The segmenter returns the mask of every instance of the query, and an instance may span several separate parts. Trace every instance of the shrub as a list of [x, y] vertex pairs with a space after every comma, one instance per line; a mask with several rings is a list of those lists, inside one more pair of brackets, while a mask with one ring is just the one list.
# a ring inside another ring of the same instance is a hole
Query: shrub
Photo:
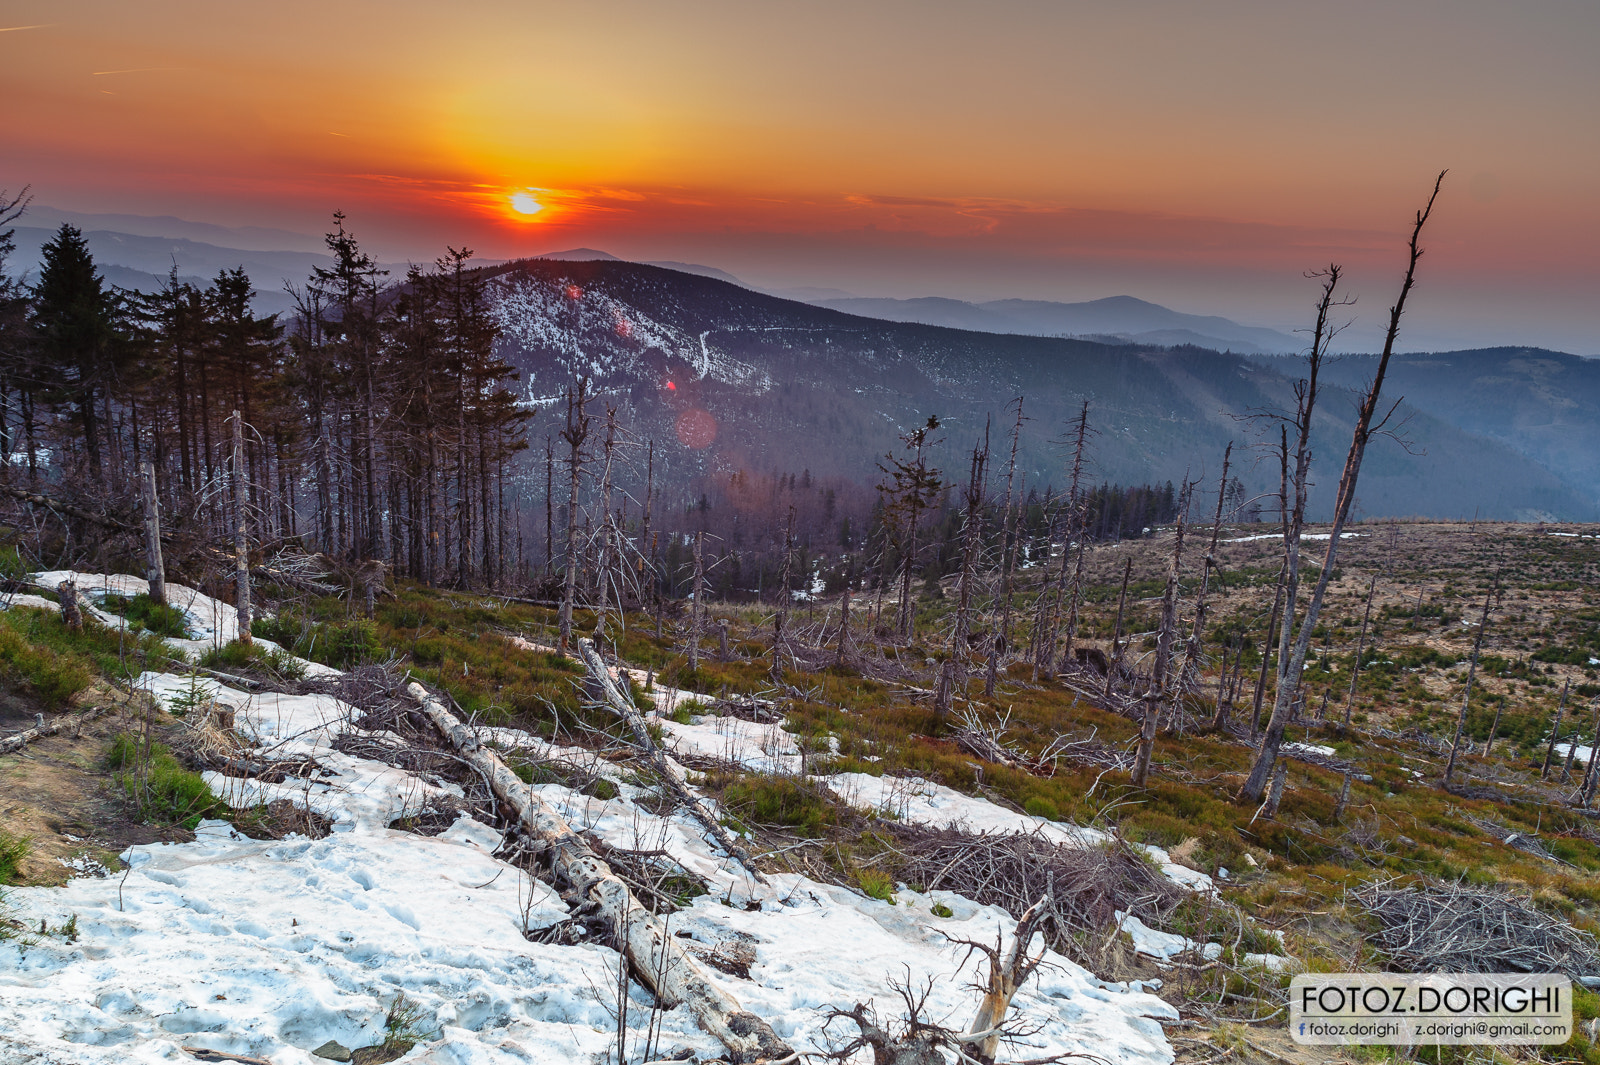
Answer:
[[1031, 815], [1053, 821], [1060, 820], [1059, 811], [1055, 803], [1044, 797], [1035, 796], [1027, 800], [1024, 805], [1024, 810]]
[[211, 669], [247, 669], [253, 667], [262, 668], [290, 679], [301, 679], [304, 675], [304, 666], [292, 654], [277, 648], [270, 649], [255, 643], [247, 645], [236, 640], [207, 651], [200, 659], [198, 664]]
[[210, 790], [201, 775], [183, 767], [164, 744], [152, 743], [147, 747], [130, 733], [120, 733], [114, 739], [107, 757], [107, 763], [116, 780], [147, 822], [177, 824], [192, 830], [206, 816], [226, 812], [226, 807]]
[[0, 885], [15, 883], [21, 863], [25, 860], [31, 849], [31, 842], [30, 838], [15, 836], [0, 829]]
[[864, 868], [857, 871], [856, 875], [857, 881], [863, 893], [871, 898], [894, 904], [893, 881], [889, 874], [880, 870]]
[[191, 639], [187, 626], [187, 616], [180, 610], [167, 604], [158, 603], [146, 593], [140, 593], [130, 598], [118, 595], [109, 596], [101, 603], [104, 609], [122, 616], [136, 629], [148, 632], [158, 636], [180, 639]]
[[13, 625], [14, 620], [8, 616], [0, 624], [0, 666], [12, 677], [26, 682], [47, 709], [59, 709], [67, 704], [71, 697], [88, 686], [93, 678], [90, 669], [75, 656], [61, 653], [29, 639]]
[[745, 776], [735, 780], [727, 786], [722, 797], [723, 804], [743, 819], [763, 824], [791, 826], [804, 836], [815, 836], [836, 819], [831, 804], [819, 792], [817, 788], [792, 778]]

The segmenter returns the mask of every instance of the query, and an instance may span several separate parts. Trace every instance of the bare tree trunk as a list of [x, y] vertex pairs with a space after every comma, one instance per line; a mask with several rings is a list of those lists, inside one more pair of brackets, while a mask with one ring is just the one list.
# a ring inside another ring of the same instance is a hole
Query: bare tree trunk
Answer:
[[75, 582], [70, 579], [59, 583], [57, 590], [64, 625], [70, 631], [81, 631], [83, 627], [82, 605]]
[[1275, 818], [1279, 809], [1286, 781], [1288, 765], [1287, 761], [1280, 758], [1272, 775], [1266, 801], [1262, 813], [1269, 818]]
[[1492, 585], [1486, 596], [1479, 625], [1470, 658], [1469, 671], [1466, 682], [1463, 700], [1454, 731], [1454, 737], [1443, 780], [1446, 787], [1450, 785], [1457, 762], [1460, 745], [1469, 709], [1479, 655], [1497, 585]]
[[643, 905], [561, 816], [509, 770], [501, 760], [436, 699], [414, 683], [407, 690], [441, 734], [487, 780], [496, 797], [530, 837], [539, 841], [553, 873], [584, 904], [590, 904], [611, 926], [613, 939], [633, 970], [666, 1007], [687, 1006], [702, 1028], [725, 1046], [736, 1063], [788, 1060], [795, 1055], [764, 1020], [748, 1012], [708, 977], [698, 963]]
[[1564, 684], [1556, 713], [1552, 724], [1545, 757], [1541, 769], [1541, 780], [1548, 780], [1553, 758], [1553, 752], [1556, 744], [1569, 694], [1571, 683], [1569, 677]]
[[[1207, 616], [1209, 582], [1212, 571], [1216, 566], [1216, 554], [1220, 536], [1232, 446], [1231, 440], [1225, 450], [1211, 537], [1203, 563], [1201, 584], [1196, 597], [1194, 621], [1185, 652], [1182, 676], [1179, 685], [1180, 692], [1199, 682], [1203, 652], [1204, 628]], [[1219, 679], [1219, 708], [1221, 701], [1221, 683]]]
[[1280, 570], [1276, 587], [1274, 605], [1262, 644], [1262, 659], [1253, 695], [1250, 732], [1251, 743], [1255, 742], [1259, 733], [1262, 706], [1267, 675], [1273, 661], [1273, 635], [1278, 625], [1283, 602], [1285, 597], [1287, 565]]
[[149, 585], [149, 596], [156, 603], [166, 605], [164, 566], [161, 541], [159, 504], [157, 495], [154, 466], [149, 460], [141, 463], [141, 477], [147, 557], [147, 577]]
[[1017, 923], [1010, 952], [1002, 961], [1000, 949], [975, 941], [964, 941], [962, 945], [968, 945], [984, 952], [989, 962], [986, 982], [977, 987], [983, 994], [968, 1033], [972, 1037], [982, 1036], [968, 1045], [980, 1061], [992, 1062], [998, 1050], [1004, 1024], [1015, 994], [1042, 961], [1044, 956], [1029, 957], [1029, 948], [1040, 921], [1047, 915], [1051, 897], [1047, 893], [1024, 912]]
[[582, 447], [588, 436], [590, 419], [585, 413], [587, 378], [582, 378], [575, 391], [569, 386], [567, 395], [566, 427], [560, 435], [569, 446], [569, 490], [565, 554], [565, 576], [559, 618], [559, 653], [566, 654], [572, 637], [572, 618], [579, 560], [578, 529], [578, 507], [582, 461]]
[[688, 636], [688, 658], [690, 673], [697, 673], [699, 658], [699, 641], [703, 612], [704, 582], [703, 547], [704, 530], [696, 532], [694, 543], [694, 566], [690, 629]]
[[796, 516], [795, 507], [791, 502], [788, 511], [781, 570], [778, 608], [774, 616], [774, 634], [770, 675], [774, 684], [781, 684], [783, 675], [782, 661], [787, 637], [787, 624], [792, 596], [790, 589], [795, 520]]
[[966, 681], [971, 606], [981, 541], [982, 511], [984, 499], [985, 472], [988, 459], [987, 437], [983, 445], [973, 449], [968, 480], [964, 495], [965, 508], [963, 536], [962, 569], [959, 581], [957, 610], [948, 656], [941, 670], [935, 693], [934, 710], [942, 719], [952, 707], [956, 687]]
[[1023, 399], [1019, 396], [1015, 401], [1017, 415], [1012, 434], [1005, 500], [1001, 515], [1002, 529], [1001, 545], [1002, 561], [1001, 602], [1001, 619], [998, 637], [991, 642], [984, 692], [986, 698], [994, 696], [1000, 657], [1009, 649], [1012, 605], [1012, 583], [1016, 546], [1016, 539], [1012, 521], [1013, 494], [1020, 430], [1023, 419], [1022, 408]]
[[1159, 724], [1169, 693], [1169, 676], [1172, 646], [1177, 630], [1177, 604], [1185, 521], [1190, 485], [1186, 482], [1183, 489], [1175, 532], [1174, 547], [1164, 595], [1152, 684], [1144, 699], [1144, 714], [1132, 783], [1141, 787], [1145, 785]]
[[545, 524], [546, 528], [545, 551], [545, 572], [547, 576], [554, 574], [553, 555], [553, 448], [547, 435], [546, 462]]
[[1377, 574], [1374, 572], [1369, 582], [1369, 591], [1366, 600], [1365, 610], [1351, 673], [1351, 678], [1343, 717], [1342, 728], [1347, 731], [1350, 726], [1353, 707], [1365, 646], [1365, 640], [1370, 622], [1370, 618]]
[[1131, 575], [1132, 559], [1130, 555], [1125, 561], [1125, 570], [1121, 585], [1105, 688], [1105, 696], [1108, 701], [1113, 689], [1114, 680], [1121, 668], [1122, 652], [1121, 644], [1128, 586]]
[[[1264, 735], [1260, 751], [1239, 797], [1246, 801], [1255, 801], [1265, 785], [1267, 774], [1280, 746], [1289, 708], [1298, 695], [1311, 635], [1317, 625], [1327, 587], [1334, 569], [1343, 532], [1353, 505], [1361, 464], [1371, 436], [1380, 430], [1398, 405], [1398, 401], [1375, 426], [1374, 421], [1383, 383], [1397, 338], [1400, 320], [1414, 280], [1416, 266], [1421, 256], [1420, 235], [1438, 195], [1444, 174], [1440, 173], [1426, 207], [1417, 213], [1409, 245], [1409, 261], [1400, 294], [1391, 310], [1385, 344], [1375, 374], [1361, 404], [1338, 490], [1328, 548], [1304, 619], [1300, 623], [1292, 655], [1275, 698], [1274, 711]], [[1286, 614], [1292, 621], [1293, 609]]]
[[1597, 722], [1591, 741], [1590, 756], [1587, 762], [1583, 784], [1579, 797], [1579, 807], [1586, 809], [1592, 805], [1597, 782], [1600, 778], [1600, 742], [1600, 716], [1597, 716]]
[[1348, 805], [1352, 784], [1352, 774], [1347, 770], [1343, 775], [1339, 796], [1336, 802], [1334, 813], [1334, 823], [1342, 823], [1343, 817]]
[[836, 661], [836, 665], [844, 665], [847, 659], [850, 636], [849, 628], [851, 597], [851, 590], [847, 582], [842, 596], [840, 626]]
[[235, 576], [237, 601], [238, 641], [247, 648], [253, 641], [251, 631], [252, 615], [251, 592], [249, 577], [249, 536], [246, 481], [243, 459], [243, 421], [239, 411], [232, 411], [233, 427], [232, 472], [235, 519]]
[[688, 787], [681, 772], [654, 741], [644, 720], [623, 691], [626, 685], [614, 681], [591, 640], [579, 639], [578, 644], [581, 658], [601, 702], [628, 725], [636, 743], [660, 778], [674, 794], [680, 806], [686, 807], [701, 822], [718, 846], [737, 860], [758, 883], [767, 884], [766, 878], [756, 866], [748, 850], [735, 840]]
[[[610, 505], [612, 487], [611, 480], [616, 439], [616, 409], [607, 404], [606, 436], [603, 447], [604, 461], [598, 503], [601, 515], [601, 523], [596, 571], [598, 579], [595, 634], [600, 639], [609, 607], [609, 588], [611, 576], [612, 525]], [[618, 593], [620, 601], [621, 590], [619, 586]]]

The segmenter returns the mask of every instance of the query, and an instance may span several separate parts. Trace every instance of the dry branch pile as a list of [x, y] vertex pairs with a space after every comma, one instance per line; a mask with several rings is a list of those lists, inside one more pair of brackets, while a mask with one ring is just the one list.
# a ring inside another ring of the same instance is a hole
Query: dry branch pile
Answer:
[[1560, 917], [1539, 911], [1528, 898], [1505, 891], [1429, 881], [1400, 888], [1394, 881], [1369, 884], [1351, 894], [1351, 900], [1375, 919], [1378, 929], [1370, 941], [1398, 970], [1416, 972], [1560, 972], [1577, 979], [1600, 974], [1600, 946], [1591, 934], [1577, 930]]
[[1117, 925], [1117, 911], [1133, 914], [1153, 927], [1162, 927], [1189, 893], [1162, 874], [1140, 851], [1118, 837], [1103, 844], [1078, 848], [1062, 846], [1039, 834], [970, 834], [951, 829], [930, 829], [898, 826], [893, 830], [900, 843], [900, 865], [895, 874], [902, 880], [926, 890], [950, 890], [982, 904], [996, 904], [1018, 919], [1043, 896], [1050, 897], [1038, 927], [1052, 948], [1075, 957], [1078, 937], [1102, 934]]
[[1491, 835], [1504, 845], [1550, 862], [1562, 865], [1571, 865], [1550, 852], [1536, 835], [1525, 830], [1515, 830], [1498, 822], [1465, 814], [1459, 814], [1462, 820]]

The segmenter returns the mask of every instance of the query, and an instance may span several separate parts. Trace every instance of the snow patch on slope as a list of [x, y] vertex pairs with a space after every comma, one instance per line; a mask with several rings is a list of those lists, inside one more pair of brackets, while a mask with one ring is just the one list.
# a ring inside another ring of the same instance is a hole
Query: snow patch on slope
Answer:
[[641, 310], [597, 288], [584, 289], [577, 298], [569, 296], [567, 283], [513, 274], [496, 282], [490, 315], [505, 337], [531, 352], [546, 354], [556, 361], [555, 377], [562, 382], [586, 375], [602, 387], [614, 378], [635, 375], [638, 359], [653, 351], [693, 372], [697, 378], [764, 391], [772, 384], [765, 372], [714, 349], [703, 334], [698, 336], [655, 320]]

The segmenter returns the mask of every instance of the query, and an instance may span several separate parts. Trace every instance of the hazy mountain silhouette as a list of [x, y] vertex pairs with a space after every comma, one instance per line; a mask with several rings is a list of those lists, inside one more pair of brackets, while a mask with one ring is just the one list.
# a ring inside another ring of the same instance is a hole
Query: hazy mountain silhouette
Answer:
[[891, 321], [913, 322], [984, 331], [1047, 336], [1079, 336], [1112, 337], [1147, 344], [1192, 343], [1250, 353], [1293, 352], [1303, 347], [1294, 337], [1269, 329], [1242, 325], [1222, 317], [1186, 314], [1131, 296], [1117, 296], [1077, 303], [1014, 299], [1005, 299], [976, 303], [937, 297], [898, 299], [852, 297], [815, 299], [816, 305]]

